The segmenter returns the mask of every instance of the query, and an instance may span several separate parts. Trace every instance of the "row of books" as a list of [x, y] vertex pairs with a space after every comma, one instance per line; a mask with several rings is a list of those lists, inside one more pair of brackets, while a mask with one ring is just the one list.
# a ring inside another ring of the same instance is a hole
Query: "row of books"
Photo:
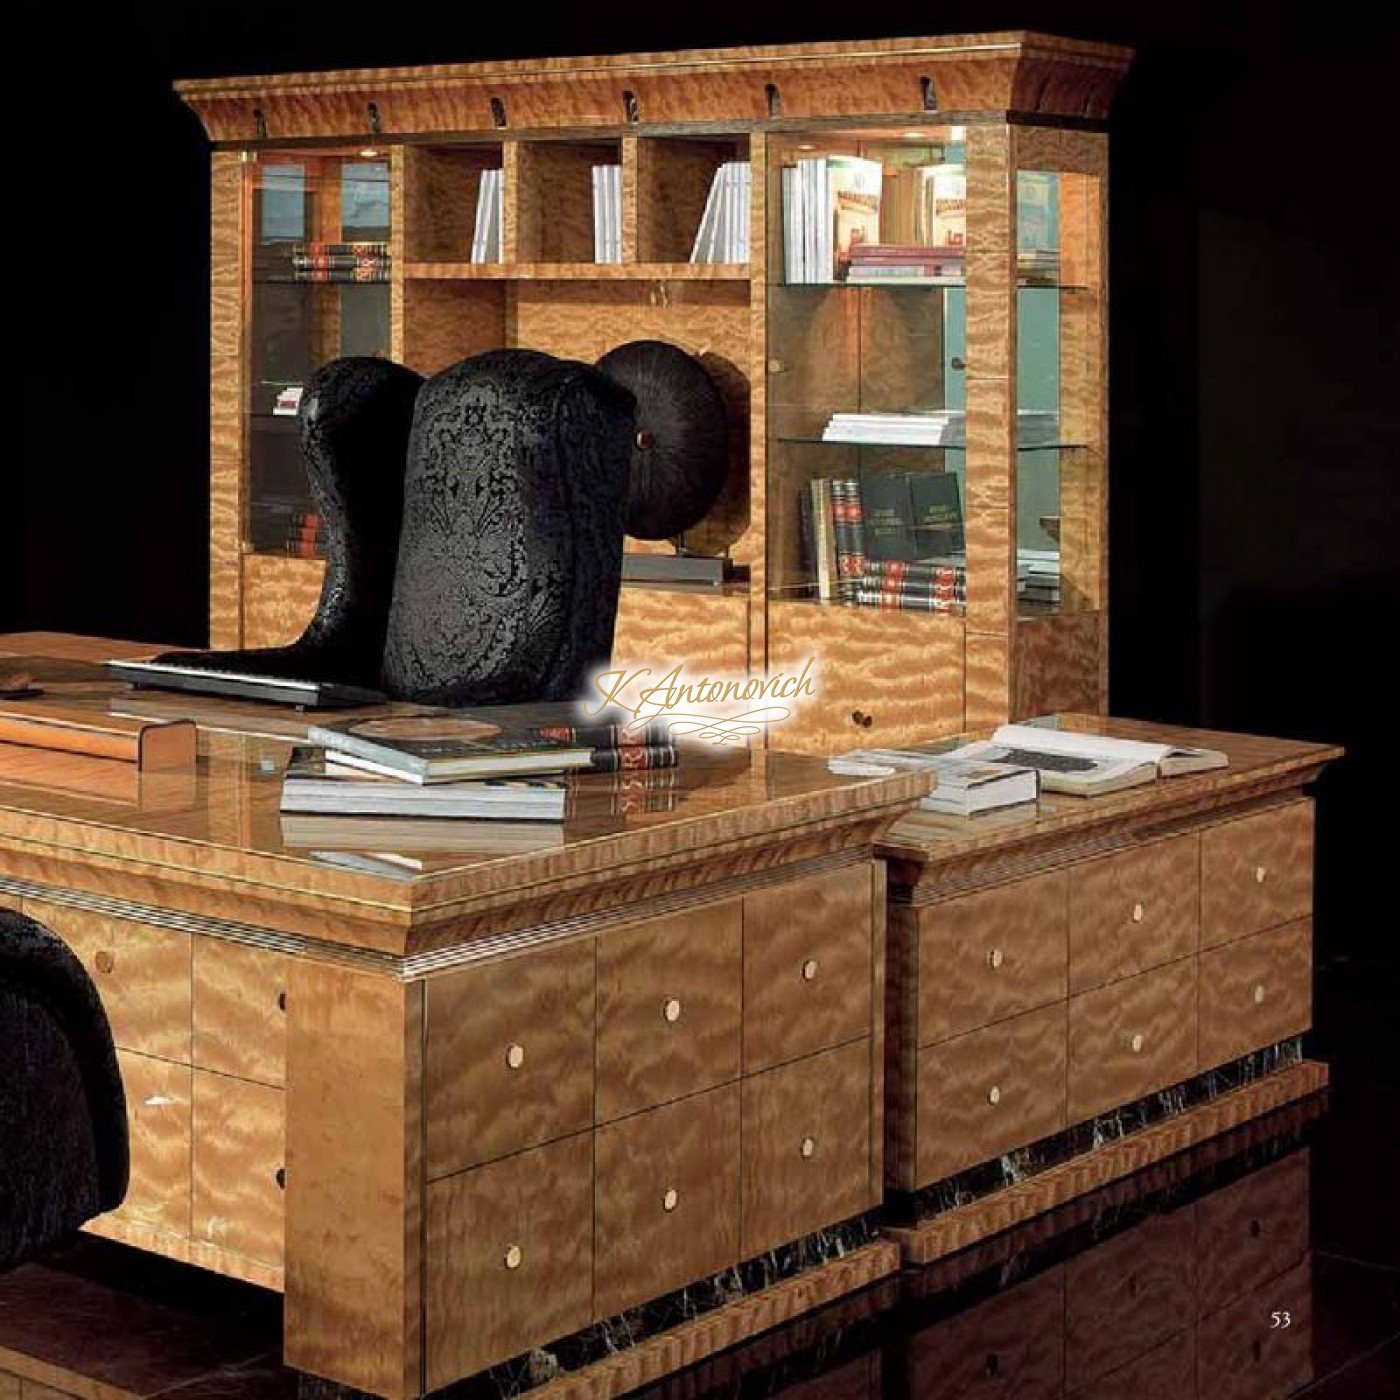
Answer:
[[323, 557], [327, 546], [327, 533], [324, 519], [315, 511], [301, 510], [294, 513], [288, 525], [285, 547], [285, 552], [292, 557], [311, 559]]
[[292, 244], [291, 261], [293, 280], [301, 282], [329, 283], [386, 282], [390, 280], [391, 255], [388, 243], [381, 240], [369, 241], [332, 242], [320, 241]]
[[469, 260], [474, 264], [501, 262], [504, 201], [503, 168], [481, 170], [478, 182], [475, 219]]
[[621, 263], [622, 259], [622, 233], [623, 211], [622, 188], [622, 168], [620, 164], [592, 165], [593, 225], [594, 261], [601, 264]]
[[570, 811], [587, 812], [591, 790], [575, 781], [583, 775], [631, 773], [674, 768], [680, 752], [663, 725], [634, 728], [626, 715], [612, 714], [581, 724], [567, 705], [534, 705], [376, 718], [312, 727], [307, 734], [308, 745], [296, 749], [283, 781], [282, 812], [371, 816], [403, 816], [524, 821], [562, 821]]
[[[945, 409], [919, 412], [837, 412], [832, 414], [823, 430], [822, 440], [826, 442], [868, 445], [943, 447], [966, 447], [966, 410]], [[1052, 446], [1056, 441], [1059, 430], [1058, 415], [1053, 411], [1022, 409], [1017, 412], [1018, 442], [1023, 446]]]
[[750, 259], [750, 230], [752, 183], [751, 165], [746, 161], [730, 161], [720, 165], [713, 176], [705, 206], [690, 256], [690, 263], [744, 263]]

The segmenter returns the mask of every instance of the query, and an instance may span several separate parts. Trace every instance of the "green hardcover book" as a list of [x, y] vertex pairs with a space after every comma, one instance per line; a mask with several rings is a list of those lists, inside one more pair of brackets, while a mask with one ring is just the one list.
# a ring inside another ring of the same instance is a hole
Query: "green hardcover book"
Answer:
[[966, 550], [958, 475], [945, 472], [921, 472], [910, 476], [909, 487], [915, 544], [918, 557], [927, 558], [961, 554]]
[[864, 552], [867, 559], [877, 562], [913, 560], [917, 555], [909, 477], [903, 474], [865, 477], [860, 484], [864, 521]]

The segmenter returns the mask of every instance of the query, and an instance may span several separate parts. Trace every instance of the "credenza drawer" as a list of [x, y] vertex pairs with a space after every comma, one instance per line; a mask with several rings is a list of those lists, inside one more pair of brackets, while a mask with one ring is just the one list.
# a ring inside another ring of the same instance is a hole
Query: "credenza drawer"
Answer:
[[852, 1043], [754, 1076], [742, 1084], [742, 1255], [746, 1258], [858, 1214], [874, 1204], [870, 1175], [871, 1046], [869, 1040]]
[[601, 1122], [677, 1099], [738, 1077], [740, 1071], [742, 971], [742, 904], [738, 898], [641, 925], [603, 933], [598, 942], [596, 1120]]
[[1311, 921], [1304, 919], [1200, 954], [1200, 1017], [1199, 1046], [1201, 1066], [1207, 1069], [1309, 1029], [1311, 1022]]
[[191, 1232], [192, 1071], [190, 1067], [120, 1049], [118, 1060], [126, 1098], [130, 1141], [130, 1185], [124, 1203], [114, 1215], [116, 1219], [137, 1223], [187, 1239]]
[[426, 1207], [426, 1377], [429, 1390], [496, 1364], [534, 1346], [581, 1329], [590, 1321], [593, 1262], [593, 1135], [590, 1131], [429, 1184]]
[[1191, 1077], [1197, 1068], [1197, 972], [1195, 956], [1070, 998], [1069, 1009], [1068, 1123], [1082, 1122], [1109, 1108], [1131, 1102], [1151, 1092]]
[[191, 941], [190, 936], [100, 914], [38, 901], [26, 901], [26, 912], [58, 934], [73, 950], [93, 980], [109, 1020], [117, 1047], [186, 1064], [191, 1061]]
[[276, 1086], [283, 1084], [285, 1076], [287, 958], [279, 954], [206, 938], [193, 939], [193, 1062], [200, 1068]]
[[285, 1180], [285, 1097], [280, 1089], [196, 1069], [194, 1073], [192, 1239], [278, 1266], [282, 1263]]
[[767, 1068], [870, 1033], [872, 937], [871, 866], [864, 862], [857, 867], [824, 874], [758, 892], [744, 897], [744, 1064], [746, 1072]]
[[427, 986], [425, 1081], [427, 1169], [431, 1179], [586, 1129], [593, 1121], [595, 947], [590, 938], [461, 971], [432, 981]]
[[740, 1091], [737, 1082], [599, 1128], [596, 1139], [594, 1312], [599, 1317], [609, 1316], [724, 1269], [739, 1260]]
[[1201, 1315], [1216, 1312], [1307, 1258], [1309, 1245], [1309, 1153], [1304, 1149], [1201, 1199], [1195, 1207], [1198, 1273], [1198, 1308]]
[[1199, 901], [1199, 835], [1192, 833], [1138, 846], [1115, 855], [1074, 866], [1070, 874], [1069, 990], [1074, 994], [1194, 954], [1198, 945]]
[[1202, 835], [1202, 947], [1214, 946], [1252, 933], [1311, 915], [1313, 882], [1313, 803], [1308, 799], [1207, 828]]
[[1172, 1334], [1189, 1325], [1194, 1313], [1196, 1279], [1193, 1216], [1190, 1208], [1147, 1218], [1146, 1221], [1066, 1263], [1065, 1355], [1066, 1386], [1070, 1389], [1095, 1380], [1143, 1355]]
[[921, 1050], [918, 1055], [917, 1104], [917, 1181], [922, 1186], [1056, 1132], [1065, 1126], [1066, 1010], [1062, 1001]]
[[1312, 1261], [1308, 1258], [1256, 1290], [1239, 1297], [1224, 1308], [1202, 1319], [1198, 1325], [1198, 1394], [1217, 1400], [1267, 1400], [1300, 1392], [1313, 1380], [1312, 1341]]
[[1152, 1348], [1109, 1373], [1085, 1385], [1064, 1393], [1064, 1400], [1180, 1400], [1197, 1395], [1197, 1341], [1195, 1327], [1186, 1326]]
[[1069, 875], [1061, 871], [937, 903], [918, 911], [918, 1044], [927, 1045], [1065, 998]]

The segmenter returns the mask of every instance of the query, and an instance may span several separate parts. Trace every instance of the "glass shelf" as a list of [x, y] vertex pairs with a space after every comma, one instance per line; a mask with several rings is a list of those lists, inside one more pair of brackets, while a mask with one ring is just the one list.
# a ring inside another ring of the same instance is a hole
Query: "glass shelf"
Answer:
[[[854, 449], [867, 451], [966, 452], [967, 442], [937, 444], [876, 442], [856, 442], [844, 440], [829, 440], [820, 436], [781, 434], [774, 439], [777, 443], [798, 446], [813, 446], [834, 449]], [[1055, 452], [1074, 452], [1086, 450], [1083, 444], [1055, 442], [1043, 443], [1017, 444], [1017, 453]]]

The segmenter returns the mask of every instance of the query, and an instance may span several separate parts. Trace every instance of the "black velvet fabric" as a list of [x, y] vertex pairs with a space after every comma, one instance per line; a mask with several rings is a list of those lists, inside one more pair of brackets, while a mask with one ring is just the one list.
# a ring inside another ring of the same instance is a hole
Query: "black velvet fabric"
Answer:
[[442, 705], [489, 704], [573, 698], [582, 693], [591, 670], [609, 660], [621, 575], [623, 516], [636, 405], [630, 393], [588, 366], [525, 350], [500, 350], [465, 360], [430, 379], [418, 393], [406, 470], [403, 522], [380, 688], [395, 698]]
[[405, 463], [415, 401], [423, 380], [415, 371], [383, 359], [350, 356], [327, 363], [310, 378], [299, 412], [301, 443], [315, 506], [325, 523], [328, 563], [316, 614], [301, 637], [288, 647], [169, 653], [162, 657], [192, 666], [254, 674], [341, 683], [374, 688], [379, 680], [399, 540]]
[[56, 935], [17, 912], [0, 910], [0, 1271], [15, 1266], [68, 1235], [96, 1215], [120, 1205], [127, 1191], [129, 1168], [126, 1104], [110, 1029], [94, 988], [83, 967]]

